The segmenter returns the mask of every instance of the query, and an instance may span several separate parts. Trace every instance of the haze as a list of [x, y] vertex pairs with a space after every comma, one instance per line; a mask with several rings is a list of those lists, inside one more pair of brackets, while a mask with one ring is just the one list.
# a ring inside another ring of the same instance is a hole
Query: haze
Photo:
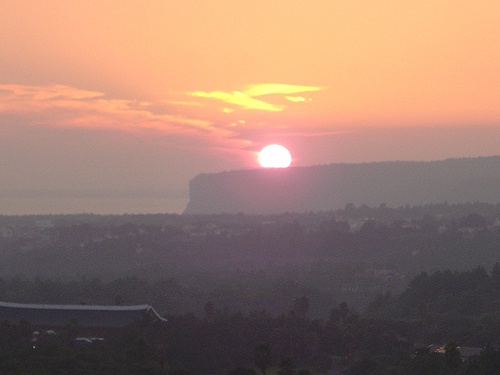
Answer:
[[78, 212], [113, 213], [182, 212], [188, 200], [188, 181], [197, 174], [228, 170], [258, 168], [257, 153], [265, 144], [278, 143], [289, 148], [295, 166], [336, 163], [393, 160], [430, 160], [500, 154], [500, 46], [499, 2], [389, 0], [383, 2], [321, 1], [310, 2], [264, 1], [214, 1], [203, 7], [198, 1], [151, 1], [146, 4], [130, 1], [92, 1], [69, 3], [56, 1], [28, 2], [2, 1], [0, 48], [0, 214], [74, 213]]

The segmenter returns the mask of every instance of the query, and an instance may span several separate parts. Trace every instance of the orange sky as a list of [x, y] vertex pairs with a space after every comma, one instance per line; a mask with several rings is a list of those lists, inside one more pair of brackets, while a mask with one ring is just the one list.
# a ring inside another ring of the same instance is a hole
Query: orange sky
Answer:
[[[3, 0], [0, 16], [0, 164], [3, 179], [0, 189], [0, 213], [80, 211], [82, 206], [58, 203], [57, 209], [35, 199], [39, 195], [57, 197], [59, 193], [72, 197], [125, 197], [122, 201], [101, 210], [112, 212], [142, 211], [180, 212], [185, 204], [189, 179], [199, 173], [257, 167], [256, 151], [268, 143], [283, 143], [292, 153], [294, 165], [391, 160], [426, 160], [500, 154], [500, 2], [492, 0], [474, 2], [458, 0], [356, 1], [317, 0], [312, 2], [215, 0], [202, 5], [199, 1], [84, 1], [80, 2]], [[128, 197], [150, 196], [165, 200], [158, 206], [126, 206]]]

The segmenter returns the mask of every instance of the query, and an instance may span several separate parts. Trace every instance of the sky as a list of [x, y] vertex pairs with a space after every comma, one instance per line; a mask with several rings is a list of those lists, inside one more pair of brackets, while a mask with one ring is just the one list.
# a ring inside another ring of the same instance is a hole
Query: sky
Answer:
[[292, 154], [292, 166], [396, 160], [438, 160], [450, 158], [500, 155], [500, 2], [496, 0], [469, 1], [459, 0], [324, 0], [300, 1], [182, 0], [118, 1], [105, 0], [67, 1], [2, 0], [0, 23], [0, 215], [79, 213], [113, 214], [132, 213], [182, 213], [188, 200], [190, 179], [201, 173], [258, 168], [258, 151], [271, 142], [286, 146]]

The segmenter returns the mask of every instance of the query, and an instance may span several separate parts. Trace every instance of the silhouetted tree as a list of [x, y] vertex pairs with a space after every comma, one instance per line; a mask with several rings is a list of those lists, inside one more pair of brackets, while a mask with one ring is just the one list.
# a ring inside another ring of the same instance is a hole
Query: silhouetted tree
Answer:
[[272, 354], [271, 347], [267, 344], [262, 343], [257, 346], [254, 351], [254, 362], [259, 370], [265, 375], [267, 368], [271, 365], [272, 361]]
[[487, 218], [480, 214], [474, 213], [467, 215], [461, 222], [462, 225], [466, 227], [473, 228], [481, 228], [485, 227], [488, 223], [488, 222]]
[[482, 372], [479, 374], [484, 375], [500, 375], [500, 352], [491, 348], [488, 348], [481, 353], [479, 357], [479, 362]]
[[277, 373], [279, 375], [295, 375], [295, 366], [291, 358], [287, 357], [284, 357], [281, 362], [280, 367]]
[[444, 359], [445, 357], [443, 372], [444, 375], [457, 375], [461, 369], [463, 364], [459, 350], [456, 343], [450, 342], [445, 346], [445, 350]]
[[309, 300], [304, 295], [303, 297], [297, 298], [294, 302], [294, 311], [297, 316], [301, 319], [305, 319], [309, 310]]
[[345, 373], [347, 375], [382, 375], [383, 371], [380, 366], [378, 362], [371, 358], [363, 358], [351, 365]]
[[246, 368], [242, 368], [240, 367], [229, 371], [227, 374], [228, 375], [257, 375], [257, 373], [254, 369]]
[[205, 304], [204, 308], [206, 317], [209, 321], [211, 321], [215, 318], [215, 314], [216, 312], [214, 303], [211, 301], [207, 301]]
[[442, 369], [443, 365], [443, 358], [442, 354], [434, 353], [429, 353], [429, 348], [425, 348], [422, 350], [416, 352], [408, 362], [404, 365], [402, 373], [406, 375], [422, 375], [439, 374]]

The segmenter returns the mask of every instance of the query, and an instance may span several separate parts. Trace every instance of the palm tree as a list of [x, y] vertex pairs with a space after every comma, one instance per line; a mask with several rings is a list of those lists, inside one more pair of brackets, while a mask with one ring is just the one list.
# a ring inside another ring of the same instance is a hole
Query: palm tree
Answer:
[[280, 368], [278, 371], [278, 375], [295, 375], [295, 367], [293, 362], [291, 358], [287, 357], [286, 357], [282, 359], [281, 363]]
[[270, 346], [267, 344], [260, 344], [258, 345], [257, 345], [254, 351], [254, 361], [257, 367], [262, 373], [263, 375], [267, 374], [266, 373], [267, 368], [271, 365], [272, 359], [272, 354]]

